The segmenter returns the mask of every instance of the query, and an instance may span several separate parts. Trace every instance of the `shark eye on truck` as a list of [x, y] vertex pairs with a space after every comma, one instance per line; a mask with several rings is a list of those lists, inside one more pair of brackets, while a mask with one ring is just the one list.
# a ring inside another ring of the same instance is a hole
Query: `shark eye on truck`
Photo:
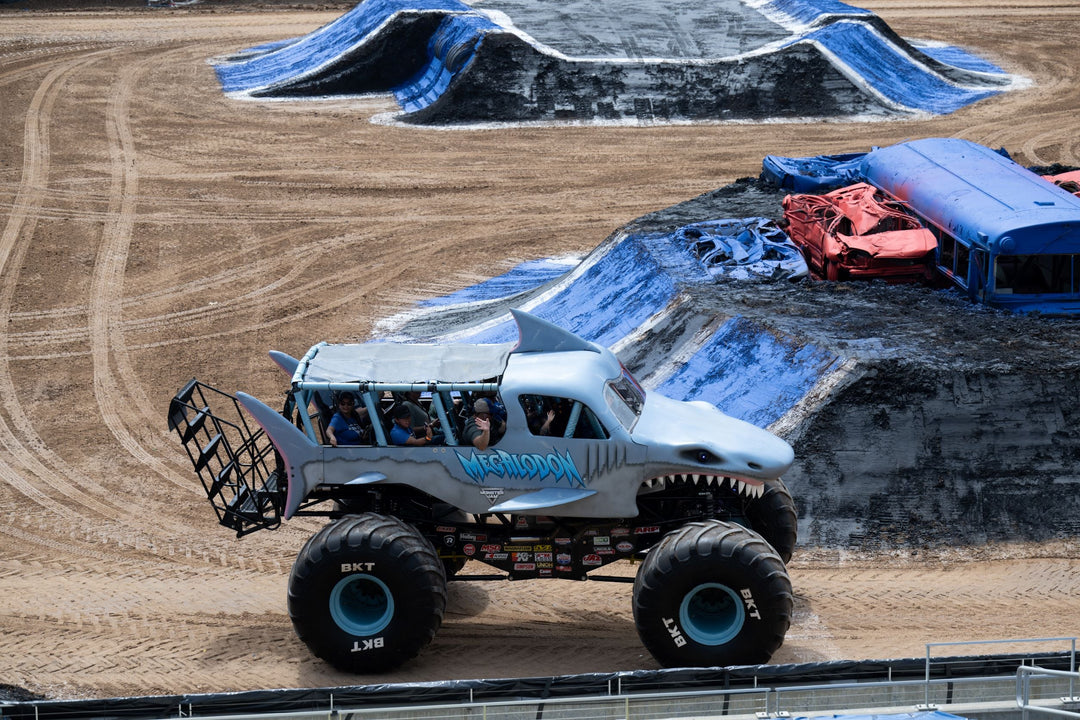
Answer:
[[702, 464], [711, 464], [719, 462], [721, 459], [708, 450], [700, 447], [695, 449], [688, 449], [681, 451], [684, 456], [690, 460]]

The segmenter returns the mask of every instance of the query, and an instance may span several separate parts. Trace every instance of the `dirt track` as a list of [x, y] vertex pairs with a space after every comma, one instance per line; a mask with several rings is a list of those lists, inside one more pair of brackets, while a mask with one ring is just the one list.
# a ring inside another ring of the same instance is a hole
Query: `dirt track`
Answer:
[[[0, 619], [0, 680], [58, 698], [338, 685], [372, 680], [339, 674], [312, 658], [293, 634], [285, 610], [285, 580], [294, 556], [313, 526], [302, 523], [237, 541], [215, 521], [177, 443], [165, 430], [165, 407], [174, 390], [193, 375], [222, 387], [273, 398], [282, 378], [264, 354], [272, 347], [299, 356], [315, 341], [363, 338], [377, 320], [422, 297], [471, 284], [526, 259], [587, 250], [632, 219], [758, 172], [764, 154], [800, 155], [858, 150], [920, 136], [958, 136], [1009, 150], [1022, 164], [1080, 163], [1078, 58], [1074, 45], [1080, 10], [1068, 0], [986, 3], [864, 2], [903, 36], [959, 43], [1034, 81], [1034, 86], [933, 120], [869, 124], [830, 123], [628, 128], [577, 127], [450, 131], [376, 125], [367, 119], [392, 107], [382, 99], [313, 104], [235, 102], [222, 96], [206, 58], [269, 41], [304, 34], [338, 16], [348, 5], [311, 11], [207, 5], [180, 10], [21, 11], [17, 5], [0, 6], [0, 258]], [[798, 555], [790, 571], [799, 596], [796, 622], [775, 662], [922, 656], [925, 642], [1076, 635], [1080, 593], [1076, 542], [861, 557], [821, 550]], [[627, 585], [552, 583], [453, 583], [447, 620], [434, 643], [418, 660], [381, 682], [655, 668], [634, 633]]]

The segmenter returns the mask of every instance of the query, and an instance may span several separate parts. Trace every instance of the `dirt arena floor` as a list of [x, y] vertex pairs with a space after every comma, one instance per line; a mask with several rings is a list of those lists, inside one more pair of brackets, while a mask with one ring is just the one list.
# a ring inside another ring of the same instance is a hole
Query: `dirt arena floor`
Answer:
[[[286, 574], [314, 524], [301, 521], [239, 541], [217, 523], [186, 458], [164, 423], [168, 399], [190, 376], [269, 399], [282, 390], [282, 376], [265, 355], [270, 348], [299, 356], [315, 341], [364, 339], [377, 321], [424, 297], [463, 287], [532, 258], [589, 251], [623, 223], [758, 172], [762, 156], [854, 151], [923, 136], [956, 136], [1010, 150], [1022, 164], [1080, 164], [1080, 58], [1075, 49], [1080, 9], [1072, 0], [867, 0], [900, 35], [960, 44], [1033, 81], [1032, 86], [939, 118], [883, 123], [789, 123], [661, 127], [541, 127], [452, 131], [371, 123], [370, 117], [393, 109], [384, 98], [326, 102], [238, 102], [223, 97], [207, 58], [306, 33], [342, 14], [350, 5], [206, 3], [188, 8], [150, 9], [136, 3], [71, 3], [76, 9], [25, 0], [0, 6], [0, 525], [0, 681], [51, 697], [72, 698], [540, 675], [655, 668], [633, 630], [629, 585], [561, 582], [452, 583], [447, 619], [432, 645], [415, 661], [387, 677], [344, 676], [312, 657], [294, 635], [285, 608]], [[795, 623], [774, 662], [923, 656], [925, 643], [1076, 635], [1080, 604], [1077, 541], [862, 554], [808, 547], [790, 565], [797, 601]]]

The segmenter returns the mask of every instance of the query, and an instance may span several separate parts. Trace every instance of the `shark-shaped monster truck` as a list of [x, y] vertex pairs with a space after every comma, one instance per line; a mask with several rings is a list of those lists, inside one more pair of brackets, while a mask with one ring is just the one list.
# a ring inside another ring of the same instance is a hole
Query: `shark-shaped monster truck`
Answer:
[[[289, 581], [288, 607], [296, 632], [315, 654], [339, 668], [360, 673], [387, 671], [415, 655], [432, 639], [444, 616], [447, 579], [588, 579], [590, 573], [618, 560], [642, 561], [634, 581], [633, 612], [642, 643], [664, 666], [712, 666], [766, 662], [783, 641], [792, 614], [792, 592], [785, 565], [795, 546], [796, 513], [780, 477], [793, 463], [792, 448], [769, 432], [730, 417], [705, 402], [679, 402], [642, 389], [611, 351], [527, 313], [514, 311], [520, 342], [496, 345], [317, 344], [300, 360], [272, 351], [273, 360], [292, 377], [283, 412], [240, 392], [235, 398], [193, 379], [171, 402], [168, 425], [179, 434], [222, 524], [241, 536], [297, 516], [322, 515], [330, 520], [300, 551]], [[392, 404], [415, 392], [446, 440], [423, 446], [393, 446], [388, 442]], [[353, 392], [372, 419], [369, 444], [334, 447], [323, 436], [337, 393]], [[480, 396], [505, 413], [505, 435], [483, 451], [463, 440], [463, 419]], [[498, 576], [457, 574], [470, 558], [501, 570]], [[554, 418], [555, 434], [543, 434], [534, 414]]]

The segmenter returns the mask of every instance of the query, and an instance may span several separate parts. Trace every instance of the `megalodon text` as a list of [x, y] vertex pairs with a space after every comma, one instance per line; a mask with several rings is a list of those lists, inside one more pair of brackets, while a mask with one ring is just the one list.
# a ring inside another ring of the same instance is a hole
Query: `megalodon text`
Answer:
[[507, 479], [518, 478], [532, 478], [542, 480], [551, 476], [555, 481], [566, 479], [569, 484], [584, 486], [583, 480], [569, 451], [563, 455], [553, 452], [547, 454], [533, 453], [510, 453], [500, 450], [489, 453], [472, 453], [468, 459], [459, 452], [455, 453], [463, 468], [471, 479], [481, 483], [488, 474]]

